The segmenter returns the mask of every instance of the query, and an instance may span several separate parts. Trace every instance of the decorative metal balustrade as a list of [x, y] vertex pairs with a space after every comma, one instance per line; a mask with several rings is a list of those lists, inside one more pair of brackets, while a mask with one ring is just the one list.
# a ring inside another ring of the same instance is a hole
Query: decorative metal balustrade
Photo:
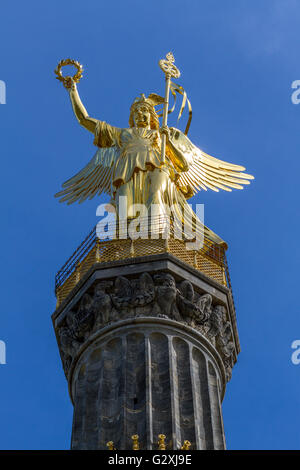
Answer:
[[113, 234], [112, 239], [102, 239], [97, 231], [96, 225], [89, 234], [57, 273], [55, 279], [55, 291], [57, 299], [57, 306], [66, 298], [80, 280], [95, 263], [104, 263], [165, 253], [169, 253], [200, 271], [210, 278], [232, 290], [224, 246], [214, 242], [205, 234], [201, 237], [203, 242], [200, 249], [188, 249], [187, 243], [192, 243], [191, 239], [186, 237], [173, 223], [167, 222], [160, 217], [156, 220], [152, 218], [151, 225], [144, 226], [143, 237], [134, 239], [129, 237], [121, 238], [119, 225], [110, 224], [110, 229]]

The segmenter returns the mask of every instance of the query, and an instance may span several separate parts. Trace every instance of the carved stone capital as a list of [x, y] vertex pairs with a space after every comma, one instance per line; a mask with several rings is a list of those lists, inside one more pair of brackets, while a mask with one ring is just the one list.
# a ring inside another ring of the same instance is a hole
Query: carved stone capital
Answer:
[[60, 348], [64, 370], [67, 376], [71, 365], [78, 351], [91, 335], [116, 322], [136, 317], [165, 318], [179, 322], [201, 332], [218, 352], [222, 359], [226, 372], [227, 381], [231, 376], [231, 371], [237, 356], [230, 315], [225, 305], [215, 302], [211, 293], [202, 293], [189, 279], [182, 280], [167, 271], [150, 272], [146, 271], [136, 275], [128, 276], [119, 275], [109, 279], [95, 280], [77, 301], [66, 307], [55, 327]]

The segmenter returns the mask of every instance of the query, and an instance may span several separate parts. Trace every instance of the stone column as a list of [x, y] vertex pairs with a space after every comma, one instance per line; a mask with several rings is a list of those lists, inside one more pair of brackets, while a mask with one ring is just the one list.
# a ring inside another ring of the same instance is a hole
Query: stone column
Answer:
[[239, 348], [238, 338], [236, 333], [235, 314], [230, 291], [174, 257], [167, 254], [129, 260], [130, 265], [123, 262], [94, 265], [71, 293], [53, 314], [53, 320], [74, 411], [71, 449], [106, 449], [106, 443], [112, 440], [117, 449], [132, 449], [132, 434], [139, 434], [140, 449], [157, 449], [158, 434], [166, 434], [167, 449], [180, 449], [185, 439], [190, 441], [193, 449], [225, 449], [221, 403]]

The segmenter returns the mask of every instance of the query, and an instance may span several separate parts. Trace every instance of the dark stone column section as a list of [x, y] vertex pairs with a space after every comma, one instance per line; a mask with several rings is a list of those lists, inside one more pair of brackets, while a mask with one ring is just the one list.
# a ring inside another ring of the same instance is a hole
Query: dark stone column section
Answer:
[[[154, 332], [149, 335], [150, 348], [151, 354], [150, 358], [151, 378], [151, 394], [152, 398], [149, 404], [149, 411], [152, 416], [152, 439], [157, 441], [157, 436], [164, 433], [167, 437], [167, 443], [169, 440], [169, 445], [172, 444], [172, 417], [171, 394], [171, 386], [170, 367], [169, 352], [168, 337], [161, 333]], [[150, 444], [150, 448], [152, 448], [153, 440]]]
[[139, 434], [141, 448], [157, 449], [158, 433], [166, 434], [168, 449], [179, 449], [185, 439], [190, 440], [193, 449], [221, 449], [225, 448], [220, 397], [224, 393], [225, 381], [225, 372], [220, 358], [202, 335], [188, 327], [183, 328], [177, 321], [162, 319], [140, 318], [134, 322], [123, 321], [106, 328], [89, 339], [88, 344], [82, 347], [72, 368], [70, 376], [70, 389], [74, 407], [74, 417], [72, 439], [72, 449], [106, 449], [106, 443], [112, 439], [117, 449], [128, 449], [132, 447], [131, 434]]

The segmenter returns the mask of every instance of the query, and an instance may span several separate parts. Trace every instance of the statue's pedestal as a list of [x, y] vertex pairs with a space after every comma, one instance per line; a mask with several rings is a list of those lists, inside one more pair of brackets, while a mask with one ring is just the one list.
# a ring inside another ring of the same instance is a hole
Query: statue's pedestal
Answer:
[[53, 320], [65, 372], [68, 380], [71, 399], [74, 405], [74, 415], [72, 437], [72, 449], [106, 449], [107, 441], [112, 441], [117, 449], [132, 449], [131, 435], [139, 434], [140, 449], [157, 449], [158, 434], [166, 434], [167, 449], [180, 449], [185, 439], [192, 443], [191, 449], [225, 449], [221, 404], [227, 381], [239, 350], [234, 308], [230, 290], [170, 254], [165, 254], [134, 258], [128, 260], [94, 264], [53, 314]]

